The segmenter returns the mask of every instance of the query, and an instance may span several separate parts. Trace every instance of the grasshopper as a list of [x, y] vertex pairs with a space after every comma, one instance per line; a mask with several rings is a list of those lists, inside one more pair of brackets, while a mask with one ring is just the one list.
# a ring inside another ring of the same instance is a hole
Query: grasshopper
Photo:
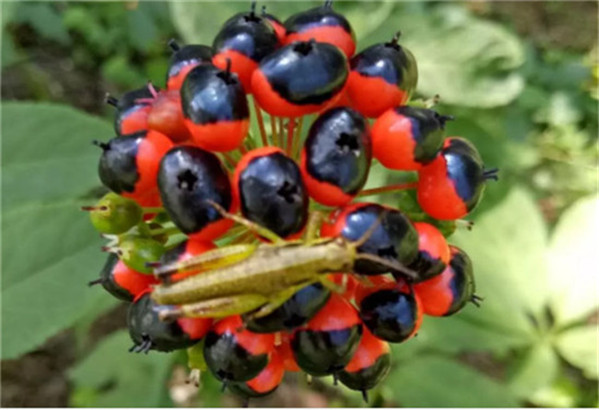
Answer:
[[[210, 251], [184, 261], [158, 266], [153, 273], [163, 282], [152, 290], [152, 298], [161, 305], [159, 315], [162, 320], [169, 320], [184, 317], [222, 318], [227, 316], [252, 312], [249, 317], [256, 318], [267, 316], [303, 287], [319, 282], [333, 291], [341, 292], [340, 286], [328, 280], [327, 274], [342, 272], [351, 273], [356, 260], [370, 260], [409, 277], [415, 277], [415, 273], [398, 262], [388, 260], [374, 255], [359, 253], [358, 248], [366, 242], [381, 222], [384, 214], [356, 241], [350, 241], [342, 237], [332, 238], [317, 238], [323, 215], [315, 211], [310, 217], [303, 240], [286, 241], [273, 232], [240, 216], [231, 214], [214, 202], [209, 203], [225, 218], [231, 219], [272, 242], [270, 243], [232, 245]], [[168, 280], [171, 275], [182, 272], [196, 272], [200, 273], [172, 283]]]

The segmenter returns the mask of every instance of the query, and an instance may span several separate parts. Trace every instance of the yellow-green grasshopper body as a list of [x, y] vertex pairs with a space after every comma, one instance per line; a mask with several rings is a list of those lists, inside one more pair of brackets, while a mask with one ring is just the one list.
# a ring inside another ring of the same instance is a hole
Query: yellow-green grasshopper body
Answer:
[[358, 249], [373, 232], [375, 225], [358, 241], [350, 241], [340, 237], [336, 238], [314, 239], [316, 218], [308, 224], [305, 242], [297, 241], [287, 242], [271, 232], [237, 216], [216, 207], [223, 215], [245, 225], [274, 242], [270, 244], [251, 245], [235, 245], [213, 250], [184, 261], [160, 266], [153, 272], [161, 279], [180, 272], [197, 272], [197, 274], [173, 283], [164, 283], [155, 287], [151, 297], [162, 306], [158, 314], [164, 319], [183, 317], [209, 317], [218, 318], [258, 310], [251, 314], [255, 317], [265, 316], [278, 307], [303, 287], [318, 282], [335, 291], [340, 291], [339, 286], [327, 280], [327, 274], [341, 272], [350, 273], [357, 259], [368, 259], [410, 275], [414, 274], [401, 265], [372, 255], [358, 253]]
[[154, 300], [161, 304], [185, 304], [207, 299], [234, 295], [255, 294], [270, 296], [291, 287], [318, 281], [321, 273], [344, 272], [351, 271], [355, 257], [355, 250], [342, 239], [333, 239], [314, 245], [306, 246], [294, 243], [283, 245], [261, 244], [245, 259], [231, 265], [203, 272], [171, 285], [162, 285], [155, 288], [152, 296]]

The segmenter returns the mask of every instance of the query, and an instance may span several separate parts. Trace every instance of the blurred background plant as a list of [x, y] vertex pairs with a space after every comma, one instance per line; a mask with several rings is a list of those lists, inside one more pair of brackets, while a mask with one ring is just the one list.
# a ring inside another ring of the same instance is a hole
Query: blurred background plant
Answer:
[[[389, 39], [398, 28], [403, 32], [402, 42], [416, 55], [420, 73], [418, 92], [423, 97], [441, 94], [440, 112], [457, 116], [448, 126], [448, 135], [460, 135], [473, 140], [488, 165], [501, 168], [500, 182], [489, 186], [481, 206], [472, 214], [474, 230], [455, 233], [449, 241], [463, 247], [474, 260], [478, 291], [486, 300], [480, 310], [470, 306], [453, 318], [426, 318], [419, 336], [393, 348], [394, 366], [386, 381], [370, 395], [372, 406], [456, 406], [479, 407], [536, 406], [598, 406], [598, 343], [597, 184], [598, 136], [597, 109], [599, 67], [596, 2], [338, 2], [334, 8], [347, 16], [357, 33], [360, 48]], [[221, 393], [217, 382], [206, 374], [200, 393], [185, 383], [184, 355], [154, 353], [144, 357], [126, 352], [131, 342], [125, 329], [125, 306], [85, 283], [97, 276], [103, 262], [99, 240], [86, 216], [76, 210], [98, 196], [97, 153], [88, 141], [111, 137], [111, 108], [102, 103], [106, 91], [116, 95], [150, 81], [162, 86], [169, 54], [165, 43], [172, 37], [188, 43], [210, 44], [221, 23], [235, 12], [247, 9], [249, 2], [174, 3], [133, 1], [116, 3], [54, 2], [2, 2], [2, 406], [229, 406], [241, 403], [233, 396]], [[292, 374], [273, 396], [251, 402], [257, 406], [363, 406], [359, 394], [333, 385], [327, 378], [315, 380], [310, 387], [300, 375]], [[259, 2], [283, 19], [318, 2]], [[396, 181], [398, 177], [375, 167], [370, 182], [374, 186]], [[414, 207], [414, 197], [407, 195], [377, 198], [395, 206]]]

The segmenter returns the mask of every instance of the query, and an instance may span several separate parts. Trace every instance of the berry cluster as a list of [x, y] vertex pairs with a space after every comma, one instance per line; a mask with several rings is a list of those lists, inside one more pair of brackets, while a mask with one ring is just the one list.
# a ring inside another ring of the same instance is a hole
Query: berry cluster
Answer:
[[[187, 349], [192, 370], [207, 368], [232, 391], [248, 398], [268, 394], [278, 386], [286, 371], [303, 371], [314, 376], [332, 375], [350, 388], [365, 392], [383, 379], [390, 367], [390, 343], [401, 343], [417, 333], [424, 315], [443, 316], [458, 312], [468, 301], [476, 302], [471, 261], [462, 250], [450, 245], [433, 223], [413, 222], [400, 210], [355, 199], [374, 191], [364, 191], [373, 159], [392, 170], [417, 171], [418, 183], [380, 188], [376, 192], [416, 189], [419, 206], [434, 220], [456, 220], [468, 214], [479, 202], [487, 179], [496, 177], [496, 170], [486, 170], [474, 145], [460, 137], [445, 138], [444, 123], [451, 119], [415, 102], [407, 104], [417, 85], [417, 64], [411, 52], [399, 44], [399, 34], [386, 43], [372, 45], [355, 55], [355, 37], [349, 21], [326, 4], [291, 16], [283, 23], [263, 10], [239, 13], [225, 22], [211, 46], [169, 44], [172, 54], [164, 91], [149, 85], [106, 101], [116, 107], [115, 123], [116, 137], [107, 142], [95, 142], [102, 150], [98, 173], [103, 184], [112, 191], [88, 210], [95, 228], [111, 241], [103, 249], [111, 253], [97, 282], [117, 298], [132, 302], [127, 319], [135, 351]], [[330, 240], [355, 250], [350, 268], [339, 272], [309, 256]], [[235, 267], [249, 257], [264, 281], [264, 294], [245, 294]], [[289, 268], [289, 294], [265, 314], [255, 314], [269, 302], [269, 290], [286, 285], [267, 283]], [[157, 290], [176, 286], [182, 290], [176, 306], [157, 302]], [[315, 270], [311, 280], [294, 289], [293, 272]], [[196, 279], [218, 271], [224, 279], [199, 289]], [[252, 254], [257, 248], [290, 247], [289, 253], [263, 252], [261, 258]], [[260, 136], [254, 139], [249, 132], [252, 107]], [[309, 114], [317, 115], [304, 136], [303, 123]], [[313, 223], [324, 210], [328, 215], [321, 224]], [[275, 243], [277, 238], [286, 238], [283, 245]], [[175, 267], [164, 276], [164, 267]], [[178, 269], [186, 263], [194, 269]]]

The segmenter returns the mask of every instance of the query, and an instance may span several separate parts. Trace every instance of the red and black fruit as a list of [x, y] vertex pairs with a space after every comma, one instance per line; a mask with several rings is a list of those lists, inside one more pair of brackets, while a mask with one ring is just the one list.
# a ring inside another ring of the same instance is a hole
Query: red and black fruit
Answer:
[[415, 294], [405, 286], [394, 284], [391, 286], [384, 286], [374, 287], [372, 291], [358, 301], [360, 317], [365, 325], [377, 338], [394, 343], [400, 343], [412, 337], [418, 330], [420, 326], [422, 318], [422, 310], [420, 302]]
[[270, 314], [260, 318], [249, 319], [246, 324], [249, 330], [258, 333], [272, 333], [280, 331], [289, 331], [303, 325], [315, 316], [323, 307], [329, 299], [331, 292], [318, 282], [307, 286], [297, 292]]
[[296, 330], [291, 337], [291, 346], [298, 366], [307, 373], [316, 376], [323, 376], [338, 373], [349, 363], [357, 348], [362, 334], [362, 324], [354, 307], [348, 302], [338, 295], [332, 294], [327, 303], [306, 325]]
[[267, 228], [282, 237], [286, 237], [302, 230], [307, 220], [309, 199], [300, 170], [295, 161], [285, 155], [281, 149], [274, 147], [262, 147], [248, 152], [237, 165], [233, 180], [234, 193], [245, 217]]
[[126, 197], [133, 198], [142, 197], [155, 189], [160, 161], [165, 153], [173, 146], [172, 141], [162, 134], [155, 131], [141, 131], [136, 133], [117, 137], [105, 143], [94, 141], [103, 151], [99, 163], [99, 177], [103, 184], [113, 191]]
[[118, 99], [110, 96], [106, 96], [106, 102], [116, 108], [114, 126], [117, 135], [126, 135], [142, 131], [147, 129], [147, 117], [150, 110], [154, 95], [148, 85], [126, 93]]
[[469, 213], [480, 202], [485, 186], [485, 182], [489, 179], [497, 179], [497, 169], [485, 170], [483, 162], [475, 146], [467, 140], [459, 137], [446, 138], [443, 148], [437, 158], [422, 168], [419, 172], [419, 178], [417, 194], [419, 204], [426, 213], [434, 218], [442, 220], [451, 220], [461, 218]]
[[284, 363], [282, 359], [275, 349], [271, 354], [270, 359], [266, 367], [255, 377], [247, 382], [237, 383], [229, 383], [228, 387], [231, 392], [240, 396], [248, 398], [263, 397], [273, 392], [280, 384], [283, 378], [285, 371]]
[[266, 12], [266, 6], [262, 6], [262, 11], [261, 16], [271, 25], [274, 30], [278, 40], [279, 45], [285, 44], [284, 43], [286, 35], [286, 30], [282, 22], [275, 16], [271, 14]]
[[454, 246], [450, 246], [451, 258], [449, 265], [440, 275], [421, 283], [415, 285], [414, 290], [421, 302], [425, 314], [433, 316], [449, 316], [461, 310], [469, 300], [477, 305], [481, 299], [474, 294], [475, 290], [472, 262], [466, 253], [462, 250]]
[[342, 50], [345, 55], [349, 58], [354, 54], [356, 47], [356, 41], [354, 32], [348, 20], [342, 15], [335, 12], [332, 8], [332, 1], [325, 1], [323, 6], [310, 9], [293, 15], [284, 22], [286, 33], [285, 43], [288, 44], [299, 41], [307, 41], [313, 39], [319, 42], [329, 43], [338, 47]]
[[231, 71], [237, 74], [246, 92], [251, 93], [251, 76], [261, 60], [276, 49], [279, 44], [278, 38], [272, 25], [263, 17], [255, 13], [256, 2], [252, 2], [251, 12], [240, 13], [227, 20], [215, 38], [213, 44], [213, 65], [225, 70], [230, 59], [231, 63]]
[[441, 274], [448, 264], [450, 260], [450, 249], [445, 238], [439, 230], [434, 226], [430, 224], [422, 222], [418, 222], [413, 224], [418, 233], [419, 241], [419, 251], [415, 260], [408, 266], [419, 274], [413, 282], [421, 282], [429, 279], [437, 275]]
[[[398, 210], [381, 206], [375, 203], [355, 203], [342, 208], [339, 212], [332, 214], [330, 219], [334, 221], [331, 225], [327, 224], [323, 225], [323, 236], [330, 237], [340, 235], [351, 241], [359, 241], [374, 224], [378, 223], [378, 225], [363, 244], [358, 247], [358, 252], [372, 255], [405, 265], [409, 264], [416, 258], [418, 251], [418, 234], [411, 222], [403, 213]], [[358, 259], [354, 265], [354, 272], [371, 276], [389, 272], [389, 268], [376, 262]]]
[[219, 159], [214, 154], [197, 147], [184, 145], [171, 149], [162, 160], [158, 177], [158, 185], [162, 201], [168, 214], [177, 227], [183, 232], [189, 235], [190, 239], [203, 240], [213, 240], [226, 232], [232, 225], [232, 221], [225, 219], [209, 201], [213, 201], [229, 212], [234, 209], [234, 203], [229, 178]]
[[114, 254], [110, 254], [100, 273], [100, 278], [93, 281], [89, 282], [89, 286], [99, 284], [112, 295], [118, 299], [130, 302], [134, 300], [137, 296], [150, 289], [150, 286], [159, 282], [153, 276], [137, 272], [129, 268]]
[[422, 166], [434, 160], [443, 146], [445, 122], [453, 117], [440, 115], [436, 112], [428, 109], [406, 106], [399, 106], [386, 111], [373, 123], [372, 132], [373, 154], [386, 168], [397, 170], [419, 170]]
[[204, 347], [204, 357], [208, 367], [215, 377], [226, 384], [230, 382], [246, 382], [256, 377], [267, 367], [271, 354], [274, 349], [274, 336], [270, 334], [257, 334], [243, 329], [243, 322], [239, 316], [230, 316], [216, 323], [206, 336]]
[[365, 118], [357, 112], [347, 107], [339, 107], [327, 111], [317, 118], [310, 128], [301, 156], [301, 168], [310, 196], [319, 203], [331, 206], [342, 206], [350, 202], [363, 187], [367, 180], [372, 158], [372, 147], [369, 127]]
[[396, 35], [390, 42], [370, 46], [352, 58], [350, 62], [350, 72], [347, 91], [353, 107], [366, 116], [372, 118], [380, 116], [386, 110], [406, 103], [416, 88], [418, 77], [416, 60], [410, 51], [397, 43], [400, 36]]
[[[164, 266], [165, 265], [178, 262], [182, 262], [205, 252], [212, 250], [216, 247], [212, 242], [199, 240], [193, 240], [187, 239], [163, 254], [160, 260], [160, 264]], [[196, 272], [186, 272], [174, 274], [164, 281], [171, 282], [176, 282], [190, 276], [197, 274]]]
[[200, 64], [211, 64], [213, 55], [211, 47], [204, 45], [186, 45], [182, 47], [174, 40], [172, 39], [167, 43], [173, 52], [170, 58], [169, 67], [167, 71], [166, 82], [168, 90], [179, 90], [184, 82], [186, 76], [191, 69]]
[[179, 143], [190, 139], [191, 135], [185, 124], [182, 110], [180, 94], [179, 90], [166, 90], [158, 92], [152, 104], [151, 110], [149, 111], [147, 120], [149, 129], [157, 131], [169, 137], [174, 142]]
[[367, 391], [373, 388], [383, 380], [389, 372], [391, 365], [391, 356], [390, 348], [388, 343], [377, 338], [365, 327], [359, 346], [352, 359], [344, 369], [338, 373], [339, 381], [350, 389], [362, 392], [365, 402], [368, 402]]
[[211, 65], [200, 65], [193, 68], [187, 75], [181, 89], [181, 102], [183, 110], [184, 121], [196, 144], [204, 149], [212, 151], [229, 151], [235, 149], [241, 144], [249, 129], [249, 110], [244, 90], [237, 75], [231, 72], [229, 66], [225, 71]]
[[150, 293], [147, 293], [137, 299], [130, 305], [127, 318], [127, 322], [131, 339], [136, 344], [129, 350], [136, 353], [142, 352], [146, 353], [150, 350], [154, 350], [166, 352], [189, 347], [198, 342], [208, 331], [212, 323], [211, 319], [179, 319], [175, 321], [164, 321], [160, 319], [158, 313], [161, 306], [155, 303], [150, 297]]
[[311, 40], [303, 42], [296, 42], [276, 50], [262, 60], [252, 76], [252, 91], [261, 108], [273, 116], [296, 117], [318, 112], [335, 102], [336, 98], [340, 96], [348, 75], [348, 63], [344, 54], [336, 46]]

